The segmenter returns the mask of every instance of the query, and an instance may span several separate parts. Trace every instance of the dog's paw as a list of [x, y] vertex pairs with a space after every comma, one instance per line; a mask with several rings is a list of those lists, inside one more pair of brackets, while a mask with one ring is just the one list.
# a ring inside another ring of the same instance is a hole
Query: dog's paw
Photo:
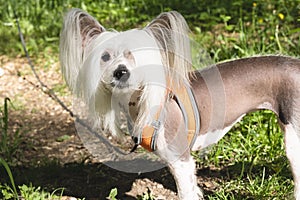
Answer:
[[201, 188], [197, 187], [196, 189], [197, 191], [197, 195], [199, 200], [204, 200], [204, 196], [202, 191]]

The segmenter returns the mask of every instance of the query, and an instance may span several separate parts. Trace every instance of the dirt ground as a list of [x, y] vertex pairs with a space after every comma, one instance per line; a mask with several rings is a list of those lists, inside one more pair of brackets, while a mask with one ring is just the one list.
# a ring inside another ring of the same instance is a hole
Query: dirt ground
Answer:
[[[19, 129], [22, 134], [22, 138], [14, 159], [15, 166], [11, 168], [17, 185], [32, 183], [33, 186], [39, 186], [48, 191], [52, 191], [58, 188], [64, 188], [64, 195], [71, 197], [90, 199], [106, 199], [113, 187], [118, 189], [118, 199], [137, 199], [137, 195], [142, 195], [150, 191], [153, 196], [157, 199], [177, 199], [175, 182], [167, 168], [163, 168], [153, 172], [138, 174], [127, 173], [115, 170], [95, 160], [91, 154], [85, 149], [76, 132], [74, 121], [66, 111], [62, 109], [58, 103], [54, 101], [46, 94], [42, 92], [25, 58], [18, 58], [12, 59], [0, 55], [0, 104], [7, 97], [11, 98], [12, 105], [9, 110], [9, 124], [10, 130], [15, 130]], [[64, 103], [70, 107], [72, 98], [66, 87], [62, 87], [64, 83], [61, 76], [59, 65], [56, 61], [44, 61], [41, 59], [35, 62], [38, 68], [37, 72], [43, 82], [51, 88], [58, 90], [57, 94]], [[210, 193], [215, 187], [216, 181], [210, 179], [208, 176], [218, 176], [220, 172], [214, 172], [208, 169], [198, 169], [199, 185], [203, 186], [206, 193]], [[6, 176], [1, 176], [0, 180], [2, 183], [8, 180]], [[0, 168], [0, 174], [5, 174], [4, 170]]]

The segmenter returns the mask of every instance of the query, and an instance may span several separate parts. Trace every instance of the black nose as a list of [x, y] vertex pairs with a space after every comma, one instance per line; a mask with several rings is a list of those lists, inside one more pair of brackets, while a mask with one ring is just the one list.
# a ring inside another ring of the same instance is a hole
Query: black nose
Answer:
[[130, 73], [126, 66], [122, 64], [118, 65], [118, 68], [114, 71], [113, 76], [115, 78], [120, 81], [125, 82], [127, 81], [130, 76]]

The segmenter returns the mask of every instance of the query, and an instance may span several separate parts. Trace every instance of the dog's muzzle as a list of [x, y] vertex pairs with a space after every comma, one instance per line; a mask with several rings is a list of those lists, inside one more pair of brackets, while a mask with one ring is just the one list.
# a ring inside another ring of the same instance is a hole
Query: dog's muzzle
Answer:
[[130, 75], [130, 73], [126, 66], [122, 64], [118, 65], [118, 68], [114, 71], [113, 76], [116, 80], [124, 83], [129, 79]]

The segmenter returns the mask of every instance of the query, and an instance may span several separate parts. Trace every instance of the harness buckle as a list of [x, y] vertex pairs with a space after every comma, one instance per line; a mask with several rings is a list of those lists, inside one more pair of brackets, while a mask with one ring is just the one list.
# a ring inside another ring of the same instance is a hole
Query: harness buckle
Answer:
[[158, 120], [153, 120], [151, 124], [152, 127], [157, 130], [161, 127], [161, 122]]

